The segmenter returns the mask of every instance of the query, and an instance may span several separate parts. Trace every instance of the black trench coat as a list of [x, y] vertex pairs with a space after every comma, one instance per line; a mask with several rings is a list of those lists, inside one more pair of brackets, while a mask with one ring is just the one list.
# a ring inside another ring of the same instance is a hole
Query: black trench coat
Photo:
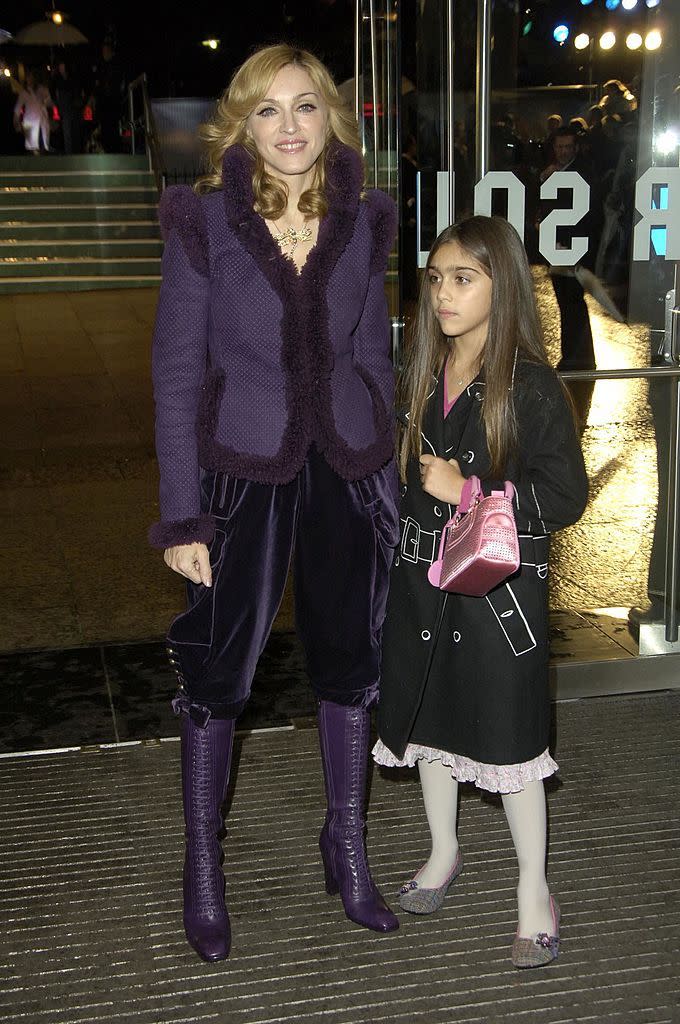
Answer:
[[[548, 747], [550, 716], [548, 678], [548, 560], [550, 532], [577, 521], [587, 502], [587, 481], [581, 449], [569, 404], [551, 367], [522, 361], [517, 364], [513, 389], [519, 432], [517, 455], [510, 460], [504, 476], [515, 484], [514, 510], [520, 539], [521, 570], [483, 598], [443, 593], [429, 583], [426, 570], [437, 556], [442, 527], [455, 509], [422, 491], [417, 461], [411, 459], [401, 499], [401, 541], [393, 566], [383, 640], [383, 658], [378, 730], [381, 740], [400, 759], [409, 741], [495, 765], [518, 764], [535, 758]], [[443, 413], [444, 371], [434, 383], [423, 424], [423, 451], [458, 461], [464, 476], [479, 475], [485, 493], [502, 488], [503, 481], [486, 479], [490, 462], [480, 413], [485, 384], [480, 377], [461, 395], [445, 419]]]

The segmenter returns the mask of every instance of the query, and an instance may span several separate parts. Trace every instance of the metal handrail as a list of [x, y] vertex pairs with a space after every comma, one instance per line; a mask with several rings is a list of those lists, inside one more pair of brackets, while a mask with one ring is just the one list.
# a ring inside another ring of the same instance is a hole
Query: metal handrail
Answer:
[[662, 377], [680, 377], [680, 366], [665, 366], [656, 366], [625, 368], [606, 370], [578, 370], [558, 371], [558, 375], [564, 380], [585, 381]]
[[[165, 172], [153, 112], [149, 98], [147, 84], [147, 76], [145, 71], [128, 84], [128, 106], [132, 145], [132, 155], [136, 153], [135, 128], [140, 126], [144, 132], [149, 169], [152, 171], [158, 192], [162, 192], [165, 186]], [[137, 121], [135, 111], [135, 91], [138, 87], [141, 91], [142, 101], [142, 120]]]

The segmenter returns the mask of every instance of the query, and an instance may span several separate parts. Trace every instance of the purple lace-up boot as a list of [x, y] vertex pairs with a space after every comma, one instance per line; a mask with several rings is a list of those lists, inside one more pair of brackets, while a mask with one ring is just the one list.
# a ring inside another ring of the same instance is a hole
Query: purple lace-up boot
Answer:
[[186, 849], [183, 880], [184, 896], [184, 927], [188, 941], [201, 958], [207, 961], [218, 961], [228, 957], [231, 944], [230, 923], [224, 900], [225, 880], [221, 866], [222, 850], [218, 836], [223, 824], [221, 808], [225, 798], [228, 784], [234, 731], [234, 719], [227, 719], [201, 718], [196, 712], [202, 709], [181, 707], [181, 747], [183, 799], [186, 830]]
[[365, 708], [343, 706], [327, 701], [320, 701], [318, 714], [319, 734], [328, 808], [319, 843], [325, 869], [326, 889], [329, 894], [340, 893], [346, 916], [355, 923], [378, 932], [388, 932], [399, 928], [398, 920], [388, 907], [372, 879], [368, 864], [365, 843], [365, 808], [370, 715]]

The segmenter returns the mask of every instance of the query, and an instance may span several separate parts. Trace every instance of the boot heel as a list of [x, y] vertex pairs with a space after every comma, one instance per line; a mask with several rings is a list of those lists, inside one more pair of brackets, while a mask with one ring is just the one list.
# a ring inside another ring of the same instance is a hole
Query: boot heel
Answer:
[[333, 896], [339, 894], [339, 886], [331, 870], [328, 865], [324, 862], [325, 882], [325, 888], [328, 895]]
[[328, 895], [337, 895], [340, 890], [331, 862], [331, 857], [326, 848], [323, 835], [319, 841], [319, 845], [323, 864], [325, 879], [325, 888]]

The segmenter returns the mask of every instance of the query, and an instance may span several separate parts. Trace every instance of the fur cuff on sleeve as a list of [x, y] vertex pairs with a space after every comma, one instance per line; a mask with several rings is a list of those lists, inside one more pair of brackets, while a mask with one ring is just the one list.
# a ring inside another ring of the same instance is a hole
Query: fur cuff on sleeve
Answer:
[[373, 274], [386, 269], [388, 258], [395, 240], [398, 224], [398, 214], [396, 205], [392, 199], [383, 192], [376, 190], [372, 190], [367, 193], [367, 200], [373, 238], [373, 243], [370, 272]]
[[206, 277], [209, 273], [208, 258], [208, 239], [204, 208], [200, 198], [188, 185], [170, 186], [164, 191], [159, 204], [159, 218], [163, 239], [166, 240], [173, 229], [177, 231], [188, 259], [194, 270]]
[[170, 547], [198, 542], [209, 544], [214, 537], [215, 523], [212, 516], [202, 515], [195, 518], [177, 521], [161, 521], [152, 525], [148, 532], [149, 543], [154, 547], [164, 549]]

